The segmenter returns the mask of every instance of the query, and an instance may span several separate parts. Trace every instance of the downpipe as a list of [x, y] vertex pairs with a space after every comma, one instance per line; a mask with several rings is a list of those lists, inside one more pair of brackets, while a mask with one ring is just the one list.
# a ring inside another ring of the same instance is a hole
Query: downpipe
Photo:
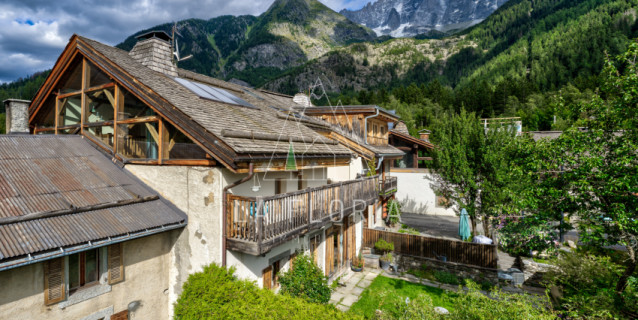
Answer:
[[227, 198], [228, 190], [239, 185], [244, 183], [252, 178], [254, 174], [254, 164], [251, 162], [249, 165], [249, 171], [248, 176], [242, 178], [227, 186], [223, 188], [223, 227], [222, 248], [223, 252], [222, 259], [222, 267], [225, 267], [227, 263], [227, 251], [226, 247], [227, 225]]

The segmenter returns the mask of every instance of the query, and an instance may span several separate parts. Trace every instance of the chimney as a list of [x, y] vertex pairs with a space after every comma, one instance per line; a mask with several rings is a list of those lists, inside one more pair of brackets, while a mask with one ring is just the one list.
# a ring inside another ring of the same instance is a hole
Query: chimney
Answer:
[[429, 138], [430, 132], [431, 131], [423, 129], [425, 130], [419, 130], [420, 139], [429, 142]]
[[172, 39], [165, 31], [153, 31], [137, 36], [138, 41], [129, 54], [133, 59], [145, 66], [155, 71], [163, 73], [171, 77], [177, 77], [177, 71], [172, 59], [173, 55], [171, 44]]
[[4, 103], [6, 115], [6, 134], [29, 134], [29, 113], [28, 108], [31, 101], [14, 99], [6, 99]]
[[312, 107], [313, 105], [309, 96], [303, 93], [297, 93], [293, 98], [293, 102], [294, 102], [303, 106], [307, 108], [308, 107]]

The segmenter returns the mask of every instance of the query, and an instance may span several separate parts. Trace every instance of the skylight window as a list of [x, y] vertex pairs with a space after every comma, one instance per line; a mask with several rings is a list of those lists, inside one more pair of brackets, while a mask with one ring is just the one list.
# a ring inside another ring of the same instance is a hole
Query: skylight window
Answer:
[[227, 91], [223, 89], [214, 87], [204, 84], [188, 80], [181, 78], [175, 78], [176, 81], [202, 98], [219, 102], [257, 109], [256, 107], [250, 104], [243, 99], [239, 98]]

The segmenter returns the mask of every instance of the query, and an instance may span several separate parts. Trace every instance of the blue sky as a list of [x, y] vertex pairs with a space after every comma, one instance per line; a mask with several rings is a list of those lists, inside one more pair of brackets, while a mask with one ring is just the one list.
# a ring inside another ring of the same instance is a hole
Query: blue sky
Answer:
[[[190, 18], [208, 19], [221, 15], [258, 15], [264, 12], [274, 0], [251, 0], [247, 1], [209, 0], [196, 1], [174, 0], [112, 0], [108, 1], [98, 0], [1, 0], [0, 5], [0, 82], [10, 82], [18, 78], [51, 68], [71, 36], [75, 33], [112, 45], [119, 43], [134, 32], [163, 23]], [[351, 10], [361, 8], [368, 0], [321, 0], [324, 4], [336, 11], [346, 8]]]

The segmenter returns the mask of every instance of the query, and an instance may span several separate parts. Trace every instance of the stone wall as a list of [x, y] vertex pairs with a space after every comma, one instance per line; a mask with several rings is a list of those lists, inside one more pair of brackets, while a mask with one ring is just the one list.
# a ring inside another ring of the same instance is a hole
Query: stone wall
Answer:
[[426, 265], [434, 270], [452, 273], [463, 278], [468, 278], [478, 283], [488, 281], [493, 284], [498, 284], [498, 270], [494, 269], [478, 267], [469, 265], [451, 262], [444, 262], [439, 260], [414, 256], [402, 255], [397, 255], [397, 262], [399, 271], [406, 271], [412, 269], [420, 269], [422, 265]]

